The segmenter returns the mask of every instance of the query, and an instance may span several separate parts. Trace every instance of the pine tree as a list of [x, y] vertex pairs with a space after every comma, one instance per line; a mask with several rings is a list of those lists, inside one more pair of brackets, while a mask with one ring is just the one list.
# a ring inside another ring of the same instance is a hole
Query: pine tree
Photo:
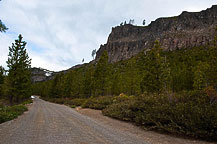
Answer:
[[102, 55], [97, 63], [96, 68], [94, 74], [94, 83], [95, 95], [105, 95], [107, 87], [107, 84], [105, 84], [109, 81], [106, 80], [108, 76], [108, 54], [106, 50]]
[[59, 98], [61, 97], [61, 85], [60, 87], [61, 83], [62, 74], [57, 74], [59, 75], [56, 75], [54, 79], [52, 81], [50, 92], [50, 96], [49, 94], [50, 97]]
[[135, 95], [139, 93], [140, 93], [139, 80], [139, 75], [140, 77], [139, 72], [136, 64], [136, 60], [137, 59], [133, 58], [129, 60], [128, 61], [126, 64], [126, 70], [125, 75], [126, 85], [125, 83], [126, 87], [126, 91], [127, 93], [125, 94], [131, 95]]
[[4, 96], [3, 95], [3, 86], [5, 78], [5, 70], [1, 65], [0, 67], [0, 97]]
[[70, 97], [71, 95], [71, 84], [72, 80], [69, 74], [68, 73], [65, 77], [64, 84], [64, 97]]
[[96, 49], [94, 49], [91, 54], [91, 55], [93, 58], [93, 60], [96, 54]]
[[8, 28], [3, 24], [1, 20], [0, 21], [0, 32], [5, 32]]
[[161, 71], [160, 78], [162, 86], [162, 90], [166, 92], [167, 92], [171, 91], [172, 87], [171, 89], [172, 78], [171, 73], [171, 69], [168, 61], [166, 56], [162, 58], [161, 67]]
[[92, 65], [88, 67], [85, 73], [84, 78], [84, 83], [83, 81], [84, 89], [84, 96], [86, 97], [90, 97], [92, 93], [93, 89], [93, 83], [94, 85], [93, 79], [94, 81], [93, 77], [94, 73], [94, 69], [93, 65]]
[[[0, 32], [5, 32], [8, 28], [3, 24], [1, 20], [0, 21]], [[0, 1], [1, 1], [2, 0], [0, 0]]]
[[0, 66], [0, 84], [3, 84], [4, 83], [5, 71], [4, 67]]
[[209, 78], [210, 85], [211, 85], [217, 88], [217, 28], [216, 26], [215, 33], [215, 34], [213, 42], [209, 49], [209, 62], [210, 68], [208, 73], [209, 77], [208, 80]]
[[9, 53], [8, 58], [7, 65], [9, 69], [8, 78], [7, 77], [8, 83], [7, 81], [8, 89], [8, 94], [11, 105], [14, 101], [17, 103], [18, 103], [26, 98], [30, 97], [31, 93], [31, 82], [30, 78], [31, 74], [30, 72], [31, 64], [31, 59], [30, 59], [26, 50], [25, 47], [27, 43], [24, 41], [21, 40], [23, 39], [22, 35], [18, 35], [18, 40], [15, 40], [15, 43], [12, 43], [12, 47], [9, 47]]
[[208, 81], [206, 73], [207, 73], [209, 68], [209, 64], [205, 62], [199, 62], [198, 64], [194, 69], [194, 81], [193, 85], [194, 89], [195, 89], [199, 90], [208, 86]]
[[170, 71], [168, 64], [165, 59], [162, 55], [162, 50], [158, 41], [155, 41], [155, 43], [154, 48], [147, 52], [147, 53], [144, 59], [145, 61], [144, 71], [144, 75], [143, 79], [141, 83], [141, 89], [144, 93], [144, 91], [151, 92], [158, 92], [162, 90], [166, 87], [169, 87], [167, 86], [168, 84], [167, 82], [170, 78], [169, 79]]

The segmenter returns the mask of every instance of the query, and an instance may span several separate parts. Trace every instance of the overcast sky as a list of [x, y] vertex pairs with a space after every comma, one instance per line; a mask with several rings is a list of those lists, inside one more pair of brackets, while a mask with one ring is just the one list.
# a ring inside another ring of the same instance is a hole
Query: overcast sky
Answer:
[[146, 25], [158, 18], [179, 15], [183, 11], [200, 11], [210, 7], [217, 3], [217, 0], [2, 0], [0, 3], [0, 18], [9, 29], [6, 33], [0, 33], [0, 65], [6, 67], [6, 63], [8, 52], [8, 47], [17, 38], [19, 34], [23, 35], [24, 39], [27, 43], [27, 50], [32, 61], [32, 67], [40, 67], [52, 70], [57, 71], [69, 68], [77, 64], [81, 64], [83, 57], [86, 63], [92, 60], [91, 53], [93, 49], [98, 49], [100, 45], [106, 43], [107, 39], [112, 27], [119, 25], [122, 22], [126, 20], [135, 19], [135, 24], [141, 25], [144, 18], [146, 21]]

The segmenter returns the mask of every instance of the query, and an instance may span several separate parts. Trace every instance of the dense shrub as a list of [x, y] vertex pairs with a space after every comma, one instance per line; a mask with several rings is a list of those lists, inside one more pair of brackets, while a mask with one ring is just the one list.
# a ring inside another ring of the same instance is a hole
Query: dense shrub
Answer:
[[101, 110], [105, 108], [109, 105], [113, 103], [114, 97], [112, 96], [99, 96], [101, 97], [96, 97], [87, 99], [82, 105], [82, 108], [91, 108]]
[[66, 100], [62, 98], [51, 98], [41, 97], [43, 100], [55, 103], [60, 104], [64, 104]]
[[87, 100], [85, 99], [75, 98], [77, 99], [71, 99], [64, 102], [64, 104], [72, 106], [76, 106], [74, 107], [79, 106], [80, 106]]
[[217, 102], [213, 102], [213, 97], [211, 97], [207, 94], [207, 90], [202, 91], [197, 91], [185, 92], [178, 94], [146, 94], [119, 102], [115, 102], [103, 110], [103, 114], [109, 116], [123, 120], [131, 121], [139, 125], [145, 126], [146, 128], [174, 133], [182, 134], [191, 136], [201, 138], [208, 140], [217, 140]]
[[10, 104], [9, 100], [0, 98], [0, 105], [4, 106], [5, 105], [10, 105]]
[[59, 104], [63, 104], [68, 105], [73, 107], [80, 106], [86, 101], [86, 99], [76, 98], [77, 99], [72, 99], [64, 98], [66, 99], [62, 98], [43, 98], [42, 96], [42, 99], [47, 101]]
[[1, 106], [0, 109], [0, 123], [2, 123], [6, 121], [12, 120], [12, 119], [16, 118], [24, 112], [28, 110], [26, 106], [22, 105], [16, 105], [9, 107]]
[[33, 103], [33, 100], [32, 99], [29, 99], [25, 100], [22, 104], [24, 105]]

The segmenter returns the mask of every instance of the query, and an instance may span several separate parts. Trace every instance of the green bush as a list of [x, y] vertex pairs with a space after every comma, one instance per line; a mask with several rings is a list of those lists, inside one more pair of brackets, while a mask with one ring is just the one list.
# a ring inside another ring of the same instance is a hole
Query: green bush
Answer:
[[54, 99], [54, 102], [60, 104], [64, 104], [66, 100], [61, 98], [56, 98], [58, 99]]
[[85, 99], [78, 98], [74, 99], [70, 99], [58, 98], [41, 98], [44, 100], [55, 103], [59, 104], [63, 104], [71, 106], [76, 106], [74, 107], [78, 106], [80, 106], [87, 100]]
[[114, 97], [112, 96], [99, 96], [101, 97], [96, 97], [87, 99], [82, 105], [82, 108], [91, 108], [101, 110], [105, 108], [109, 105], [113, 103]]
[[71, 105], [71, 108], [76, 108], [76, 106], [75, 105]]
[[[127, 121], [132, 121], [132, 120], [134, 116], [131, 110], [134, 105], [136, 104], [134, 104], [135, 100], [134, 102], [135, 97], [133, 96], [128, 96], [122, 93], [118, 96], [114, 97], [113, 102], [114, 103], [110, 104], [112, 106], [109, 106], [105, 109], [103, 110], [103, 114], [111, 117]], [[117, 110], [118, 108], [118, 112]]]
[[33, 103], [33, 100], [32, 99], [29, 99], [25, 100], [22, 104], [24, 105]]
[[0, 110], [0, 123], [2, 123], [13, 119], [16, 118], [24, 112], [28, 110], [26, 106], [22, 105], [13, 105], [15, 106], [7, 107], [1, 107]]
[[63, 104], [68, 100], [61, 98], [51, 98], [41, 97], [43, 100], [55, 103], [59, 104]]
[[14, 113], [11, 113], [4, 111], [1, 110], [0, 113], [0, 123], [2, 123], [13, 119], [17, 117], [18, 116]]
[[160, 131], [165, 131], [170, 133], [174, 133], [187, 135], [208, 140], [217, 140], [217, 102], [213, 100], [213, 92], [211, 98], [209, 94], [206, 90], [204, 91], [197, 91], [185, 92], [178, 94], [146, 94], [121, 101], [113, 103], [103, 110], [103, 114], [109, 116], [119, 119], [124, 120], [131, 121], [139, 125], [144, 126], [147, 128]]
[[22, 105], [15, 105], [9, 108], [10, 113], [11, 112], [14, 112], [18, 114], [16, 115], [20, 115], [24, 112], [28, 110], [26, 106]]
[[64, 104], [72, 106], [76, 106], [74, 107], [79, 106], [80, 106], [84, 103], [86, 99], [82, 99], [76, 98], [78, 99], [72, 99], [66, 100]]

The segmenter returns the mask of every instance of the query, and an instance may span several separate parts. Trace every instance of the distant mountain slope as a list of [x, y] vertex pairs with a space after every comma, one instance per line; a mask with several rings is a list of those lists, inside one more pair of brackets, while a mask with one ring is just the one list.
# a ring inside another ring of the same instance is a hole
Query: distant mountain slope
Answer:
[[179, 16], [164, 18], [160, 18], [155, 21], [151, 22], [151, 24], [147, 26], [136, 26], [128, 24], [122, 26], [118, 26], [112, 29], [111, 33], [106, 44], [100, 46], [100, 48], [97, 52], [96, 59], [99, 59], [105, 49], [108, 53], [110, 62], [115, 62], [127, 59], [137, 54], [142, 51], [147, 49], [152, 48], [153, 44], [155, 40], [159, 40], [162, 47], [166, 50], [174, 50], [184, 48], [188, 48], [207, 44], [213, 40], [215, 29], [217, 25], [217, 5], [213, 5], [212, 7], [200, 12], [188, 12], [184, 11]]

